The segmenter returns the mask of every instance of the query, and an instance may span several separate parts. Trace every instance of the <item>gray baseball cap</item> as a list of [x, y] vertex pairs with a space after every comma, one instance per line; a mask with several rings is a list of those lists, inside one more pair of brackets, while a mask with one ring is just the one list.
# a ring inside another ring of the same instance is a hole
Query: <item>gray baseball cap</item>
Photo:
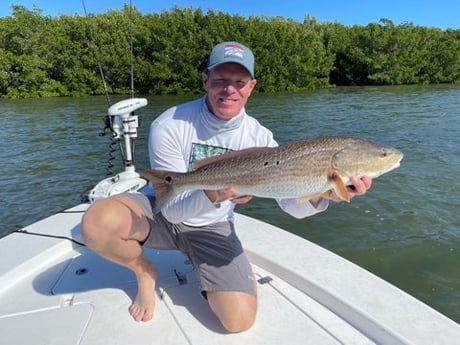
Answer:
[[207, 68], [211, 69], [222, 64], [230, 62], [237, 63], [246, 68], [254, 79], [254, 56], [252, 52], [249, 48], [242, 44], [234, 41], [230, 41], [228, 42], [223, 42], [216, 45], [211, 52], [208, 62]]

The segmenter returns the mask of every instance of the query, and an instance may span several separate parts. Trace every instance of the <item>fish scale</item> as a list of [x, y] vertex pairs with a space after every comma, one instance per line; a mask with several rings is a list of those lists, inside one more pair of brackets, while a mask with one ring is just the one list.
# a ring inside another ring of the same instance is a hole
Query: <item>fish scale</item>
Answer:
[[357, 138], [338, 136], [324, 136], [315, 138], [302, 140], [277, 147], [256, 147], [225, 153], [219, 156], [205, 159], [196, 163], [193, 171], [186, 173], [152, 170], [140, 171], [141, 176], [153, 181], [160, 204], [177, 194], [187, 190], [202, 189], [215, 190], [234, 187], [237, 195], [252, 195], [260, 197], [277, 198], [305, 198], [316, 196], [330, 190], [334, 190], [342, 199], [349, 200], [349, 196], [345, 186], [349, 183], [350, 177], [355, 176], [359, 177], [364, 176], [375, 178], [398, 167], [403, 156], [401, 152], [394, 148], [383, 146], [367, 140]]

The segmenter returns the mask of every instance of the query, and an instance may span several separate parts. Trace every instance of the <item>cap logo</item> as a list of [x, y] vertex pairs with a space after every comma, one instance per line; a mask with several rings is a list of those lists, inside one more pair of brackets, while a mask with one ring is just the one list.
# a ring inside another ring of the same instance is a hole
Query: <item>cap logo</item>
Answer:
[[227, 58], [236, 57], [240, 59], [243, 59], [244, 48], [238, 45], [230, 44], [232, 45], [226, 45], [225, 47], [224, 58]]

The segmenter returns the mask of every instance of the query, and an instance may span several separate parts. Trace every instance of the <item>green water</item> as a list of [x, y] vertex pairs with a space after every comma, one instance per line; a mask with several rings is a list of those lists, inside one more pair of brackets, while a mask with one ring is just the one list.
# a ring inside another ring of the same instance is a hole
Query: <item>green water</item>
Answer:
[[[239, 206], [238, 211], [274, 224], [338, 253], [408, 292], [456, 321], [460, 323], [460, 204], [459, 200], [460, 190], [460, 125], [458, 120], [460, 105], [460, 87], [451, 86], [343, 88], [299, 93], [255, 94], [248, 105], [248, 112], [272, 130], [280, 143], [322, 134], [345, 134], [366, 138], [401, 149], [405, 156], [400, 168], [374, 181], [371, 191], [364, 197], [356, 198], [349, 204], [344, 203], [331, 205], [327, 212], [302, 220], [294, 219], [280, 211], [272, 200], [255, 199], [249, 205]], [[1, 157], [0, 174], [0, 236], [15, 230], [80, 202], [81, 196], [99, 180], [105, 176], [108, 156], [109, 137], [97, 136], [104, 126], [102, 119], [107, 109], [104, 97], [90, 97], [77, 99], [68, 98], [33, 100], [0, 100]], [[170, 106], [194, 98], [182, 96], [149, 97], [149, 105], [140, 112], [141, 125], [135, 151], [136, 167], [148, 167], [146, 143], [149, 124], [159, 113]], [[118, 159], [114, 172], [121, 167]]]

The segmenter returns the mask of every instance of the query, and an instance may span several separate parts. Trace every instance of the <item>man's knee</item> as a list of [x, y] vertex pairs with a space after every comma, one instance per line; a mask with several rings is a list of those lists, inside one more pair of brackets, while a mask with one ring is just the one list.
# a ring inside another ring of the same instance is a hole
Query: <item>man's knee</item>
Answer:
[[88, 246], [94, 250], [101, 249], [100, 245], [106, 245], [108, 240], [113, 239], [131, 239], [139, 241], [144, 240], [148, 233], [149, 229], [149, 224], [140, 205], [130, 198], [124, 195], [116, 195], [108, 198], [99, 200], [90, 206], [82, 218], [81, 227], [81, 231], [83, 239]]
[[250, 329], [253, 325], [255, 321], [256, 311], [251, 311], [246, 310], [242, 312], [235, 311], [233, 315], [229, 315], [221, 316], [220, 320], [225, 329], [229, 332], [233, 333], [237, 333], [245, 331]]
[[95, 249], [100, 246], [116, 233], [117, 229], [119, 229], [122, 224], [121, 223], [126, 215], [123, 213], [125, 206], [121, 205], [115, 198], [100, 199], [90, 206], [82, 218], [81, 225], [81, 234], [86, 245], [91, 248]]
[[208, 292], [208, 301], [211, 308], [218, 318], [226, 330], [232, 333], [237, 333], [245, 331], [251, 328], [255, 321], [257, 308], [257, 297], [249, 294], [238, 292]]
[[110, 207], [105, 207], [108, 203], [106, 199], [98, 201], [91, 205], [85, 213], [82, 218], [81, 225], [81, 234], [84, 241], [86, 245], [90, 247], [97, 242], [103, 237], [105, 232], [104, 229], [106, 227], [104, 218], [109, 216], [110, 211]]

